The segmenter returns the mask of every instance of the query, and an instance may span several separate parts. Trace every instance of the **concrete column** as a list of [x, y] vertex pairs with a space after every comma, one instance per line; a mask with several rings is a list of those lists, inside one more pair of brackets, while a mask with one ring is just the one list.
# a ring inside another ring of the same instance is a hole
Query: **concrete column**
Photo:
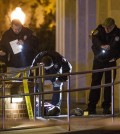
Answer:
[[[60, 52], [63, 55], [72, 63], [73, 68], [73, 72], [86, 71], [86, 69], [91, 69], [90, 67], [92, 59], [91, 45], [91, 41], [89, 39], [89, 34], [92, 29], [95, 28], [96, 22], [96, 0], [92, 0], [92, 4], [89, 0], [56, 0], [57, 7], [56, 14], [57, 18], [56, 23], [57, 30], [56, 28], [56, 51]], [[86, 75], [82, 76], [78, 75], [80, 76], [72, 76], [72, 85], [70, 85], [74, 88], [85, 87], [88, 80]], [[75, 96], [76, 101], [79, 101], [80, 98], [82, 99], [80, 101], [84, 101], [85, 97], [85, 92], [81, 93], [80, 92], [75, 94], [76, 98]]]

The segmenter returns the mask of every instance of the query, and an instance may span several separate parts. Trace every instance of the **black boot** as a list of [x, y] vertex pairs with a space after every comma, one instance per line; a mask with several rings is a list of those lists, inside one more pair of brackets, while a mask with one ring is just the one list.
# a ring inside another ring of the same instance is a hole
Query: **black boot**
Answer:
[[61, 111], [60, 108], [61, 107], [55, 106], [53, 107], [49, 109], [48, 108], [47, 115], [48, 116], [59, 116]]
[[109, 114], [111, 114], [111, 112], [109, 108], [105, 108], [104, 110], [103, 108], [103, 113], [104, 115]]

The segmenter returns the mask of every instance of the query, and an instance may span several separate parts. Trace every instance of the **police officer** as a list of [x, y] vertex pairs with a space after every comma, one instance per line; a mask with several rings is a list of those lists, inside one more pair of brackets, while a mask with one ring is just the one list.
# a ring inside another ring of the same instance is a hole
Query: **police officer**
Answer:
[[[92, 44], [93, 42], [92, 49], [94, 54], [93, 69], [93, 70], [107, 68], [116, 66], [116, 61], [119, 57], [120, 51], [120, 29], [116, 26], [115, 21], [114, 19], [109, 17], [108, 19], [107, 17], [103, 23], [103, 24], [98, 25], [98, 27], [93, 31], [92, 32]], [[100, 92], [101, 92], [100, 88], [96, 88], [98, 89], [94, 89], [90, 90], [89, 98], [88, 109], [89, 114], [96, 114], [96, 106], [100, 98]], [[101, 84], [103, 73], [105, 74], [105, 84], [110, 83], [111, 83], [111, 71], [106, 71], [104, 72], [93, 73], [92, 75], [92, 79], [91, 86], [97, 86]], [[110, 109], [111, 105], [111, 86], [109, 86], [104, 88], [104, 101], [102, 102], [103, 114], [109, 114], [111, 113]], [[114, 70], [114, 80], [116, 76], [116, 70]]]
[[11, 27], [7, 30], [6, 30], [2, 36], [0, 43], [0, 56], [7, 56], [7, 61], [6, 63], [7, 67], [7, 71], [9, 72], [14, 71], [18, 71], [23, 68], [27, 67], [31, 65], [33, 60], [37, 53], [39, 44], [38, 38], [34, 35], [33, 31], [28, 28], [23, 26], [21, 22], [17, 19], [13, 19], [11, 23]]
[[[41, 52], [37, 55], [33, 61], [32, 66], [30, 67], [36, 66], [40, 63], [43, 63], [44, 65], [45, 71], [45, 75], [53, 74], [57, 74], [70, 73], [72, 69], [72, 67], [70, 63], [61, 55], [58, 52], [54, 51], [43, 51]], [[55, 116], [60, 114], [60, 108], [62, 99], [62, 95], [63, 94], [55, 92], [57, 93], [53, 93], [51, 105], [50, 106], [46, 108], [46, 115], [51, 116]], [[67, 76], [53, 76], [55, 77], [50, 77], [46, 78], [45, 76], [45, 80], [50, 80], [52, 82], [53, 86], [53, 90], [56, 91], [61, 91], [62, 89], [63, 81], [64, 83], [67, 79]], [[37, 73], [35, 74], [39, 74], [37, 69]]]

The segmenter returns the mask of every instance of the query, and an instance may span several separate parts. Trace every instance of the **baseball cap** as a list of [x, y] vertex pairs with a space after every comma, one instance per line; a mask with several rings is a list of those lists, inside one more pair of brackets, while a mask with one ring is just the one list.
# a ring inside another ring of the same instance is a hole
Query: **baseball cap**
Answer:
[[115, 25], [115, 20], [114, 19], [109, 17], [110, 18], [106, 18], [102, 25], [104, 27], [109, 27], [113, 25]]

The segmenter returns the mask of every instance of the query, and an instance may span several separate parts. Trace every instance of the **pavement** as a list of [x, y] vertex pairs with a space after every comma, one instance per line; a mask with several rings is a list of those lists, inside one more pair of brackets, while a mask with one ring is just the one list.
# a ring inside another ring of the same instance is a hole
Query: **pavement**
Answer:
[[[114, 117], [106, 115], [107, 116], [102, 115], [99, 115], [95, 116], [72, 116], [70, 119], [70, 124], [68, 124], [67, 117], [63, 116], [59, 117], [50, 117], [45, 119], [43, 118], [39, 118], [34, 121], [27, 120], [21, 121], [6, 121], [5, 125], [9, 128], [2, 130], [1, 128], [0, 134], [38, 134], [61, 134], [72, 133], [76, 134], [80, 133], [85, 134], [115, 134], [120, 134], [120, 116], [118, 115]], [[9, 127], [10, 126], [12, 127]]]
[[[4, 125], [3, 127], [2, 120], [1, 118], [0, 122], [0, 134], [68, 134], [66, 133], [77, 134], [79, 133], [84, 134], [120, 134], [120, 115], [118, 111], [116, 111], [117, 114], [113, 117], [110, 115], [102, 115], [102, 109], [98, 109], [98, 115], [94, 115], [74, 116], [70, 116], [70, 121], [68, 124], [68, 118], [66, 114], [67, 111], [65, 103], [62, 107], [62, 112], [60, 116], [56, 116], [46, 117], [44, 118], [38, 117], [34, 120], [28, 120], [30, 119], [22, 120], [5, 120]], [[81, 105], [77, 104], [78, 105], [73, 104], [71, 109], [75, 108], [80, 106], [80, 108], [85, 109], [86, 107], [85, 105]]]

